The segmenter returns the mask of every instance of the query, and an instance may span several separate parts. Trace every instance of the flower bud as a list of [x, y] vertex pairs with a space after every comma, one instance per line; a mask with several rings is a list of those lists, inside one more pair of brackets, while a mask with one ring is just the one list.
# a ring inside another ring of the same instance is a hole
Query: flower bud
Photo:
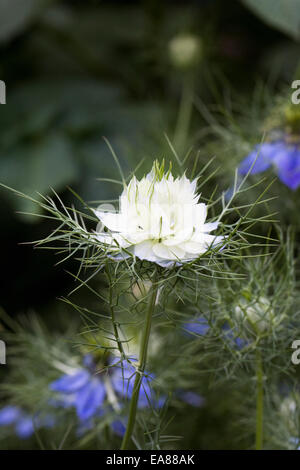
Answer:
[[143, 281], [137, 281], [132, 287], [132, 292], [135, 298], [140, 299], [145, 298], [148, 293], [150, 289], [152, 284], [151, 281], [145, 280]]
[[280, 413], [285, 423], [288, 427], [290, 432], [292, 433], [296, 433], [297, 431], [296, 423], [297, 419], [297, 402], [295, 398], [291, 396], [286, 396], [283, 400], [280, 406]]
[[248, 330], [253, 333], [257, 335], [264, 334], [271, 331], [275, 327], [279, 325], [283, 319], [282, 315], [276, 315], [273, 309], [269, 300], [265, 297], [261, 297], [256, 301], [252, 301], [247, 297], [243, 296], [240, 300], [238, 304], [235, 308], [235, 314], [237, 319], [245, 324]]
[[192, 68], [196, 66], [200, 60], [202, 56], [202, 43], [201, 39], [196, 36], [189, 34], [182, 34], [174, 37], [169, 43], [169, 53], [171, 61], [174, 66], [179, 69], [188, 69]]

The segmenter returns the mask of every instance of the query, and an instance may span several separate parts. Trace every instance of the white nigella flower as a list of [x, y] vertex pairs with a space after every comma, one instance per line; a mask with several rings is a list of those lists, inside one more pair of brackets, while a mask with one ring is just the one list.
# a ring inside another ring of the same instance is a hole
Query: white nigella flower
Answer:
[[207, 215], [207, 206], [203, 203], [198, 203], [199, 197], [196, 192], [196, 180], [190, 181], [185, 175], [175, 179], [170, 172], [163, 174], [163, 164], [160, 168], [155, 161], [151, 172], [139, 181], [134, 176], [124, 189], [120, 197], [119, 212], [115, 213], [96, 210], [95, 213], [109, 232], [96, 233], [97, 239], [108, 246], [109, 250], [115, 254], [125, 249], [142, 260], [146, 260], [167, 266], [192, 260], [204, 253], [211, 247], [221, 243], [224, 237], [209, 234], [218, 227], [218, 222], [205, 223]]

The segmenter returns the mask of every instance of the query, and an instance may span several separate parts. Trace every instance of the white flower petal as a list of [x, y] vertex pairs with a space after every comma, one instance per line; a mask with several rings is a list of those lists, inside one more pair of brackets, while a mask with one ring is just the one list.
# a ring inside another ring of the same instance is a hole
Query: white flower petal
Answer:
[[162, 243], [157, 243], [153, 246], [153, 250], [156, 255], [160, 258], [166, 260], [179, 260], [184, 258], [185, 254], [185, 252], [181, 247], [177, 246], [168, 247]]
[[106, 227], [110, 230], [119, 232], [123, 230], [123, 224], [124, 226], [123, 219], [123, 215], [118, 213], [103, 212], [96, 210], [94, 212], [96, 215], [105, 226]]
[[184, 242], [184, 247], [185, 251], [189, 254], [198, 254], [198, 255], [202, 254], [207, 251], [207, 245], [203, 243], [193, 242], [194, 241], [190, 241], [185, 243]]
[[107, 245], [112, 248], [110, 249], [118, 250], [121, 248], [126, 248], [131, 245], [121, 234], [115, 233], [111, 234], [103, 232], [101, 233], [96, 233], [95, 236], [97, 240], [106, 245]]
[[223, 237], [208, 234], [218, 228], [218, 222], [205, 223], [207, 215], [207, 206], [203, 203], [198, 203], [199, 196], [196, 192], [197, 180], [191, 181], [184, 175], [175, 179], [170, 172], [166, 176], [161, 175], [159, 168], [156, 164], [148, 175], [139, 181], [134, 176], [124, 189], [120, 197], [119, 206], [119, 213], [94, 211], [104, 225], [112, 233], [102, 233], [97, 235], [99, 241], [108, 247], [114, 257], [125, 248], [137, 257], [157, 263], [165, 267], [169, 267], [193, 260], [213, 246], [224, 241]]
[[164, 245], [167, 246], [172, 246], [179, 245], [187, 241], [188, 240], [190, 240], [193, 234], [193, 227], [185, 229], [183, 229], [163, 240]]
[[176, 266], [180, 266], [183, 264], [179, 262], [158, 259], [156, 262], [156, 264], [157, 264], [164, 268], [170, 269]]
[[146, 232], [142, 232], [134, 231], [136, 232], [128, 233], [127, 233], [123, 235], [124, 239], [128, 242], [129, 245], [134, 245], [147, 241], [151, 238], [149, 234]]
[[133, 247], [133, 252], [135, 256], [142, 260], [146, 260], [155, 262], [159, 259], [158, 258], [153, 251], [153, 242], [151, 241], [145, 241], [143, 242], [138, 244]]
[[217, 229], [219, 225], [219, 222], [212, 222], [210, 223], [205, 223], [202, 228], [202, 231], [206, 233], [210, 232]]
[[206, 244], [207, 248], [212, 247], [214, 247], [219, 244], [223, 242], [224, 241], [224, 237], [220, 236], [216, 236], [212, 235], [204, 234], [204, 243]]
[[197, 205], [194, 210], [195, 210], [195, 218], [196, 216], [195, 225], [196, 227], [205, 225], [204, 224], [207, 216], [207, 206], [203, 203], [199, 203], [201, 204], [197, 204]]
[[107, 245], [111, 245], [115, 243], [114, 242], [113, 237], [109, 234], [102, 232], [104, 233], [95, 233], [95, 238], [100, 242]]

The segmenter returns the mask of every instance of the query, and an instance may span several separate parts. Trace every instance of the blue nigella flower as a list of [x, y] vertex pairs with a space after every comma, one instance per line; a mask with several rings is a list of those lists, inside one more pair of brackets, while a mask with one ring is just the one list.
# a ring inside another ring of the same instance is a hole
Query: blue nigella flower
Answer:
[[[206, 334], [210, 327], [206, 319], [202, 317], [200, 317], [195, 320], [184, 324], [184, 330], [191, 334], [204, 336]], [[225, 334], [226, 339], [235, 347], [238, 349], [241, 349], [248, 344], [247, 341], [235, 335], [234, 332], [228, 323], [225, 323], [222, 328]]]
[[183, 327], [184, 331], [191, 334], [199, 335], [203, 336], [206, 334], [210, 327], [207, 321], [204, 317], [200, 317], [195, 320], [193, 320], [184, 324]]
[[32, 418], [29, 416], [23, 416], [16, 422], [15, 429], [17, 436], [23, 439], [24, 439], [28, 438], [32, 436], [34, 432], [34, 427]]
[[51, 391], [52, 390], [60, 393], [58, 399], [51, 402], [56, 406], [66, 408], [74, 406], [76, 410], [78, 418], [82, 421], [86, 422], [99, 411], [103, 404], [106, 394], [105, 387], [100, 377], [94, 375], [90, 370], [83, 368], [77, 370], [72, 374], [66, 374], [50, 384]]
[[[50, 401], [54, 406], [66, 408], [75, 407], [80, 423], [80, 434], [92, 426], [92, 418], [100, 417], [103, 414], [105, 406], [105, 401], [108, 395], [105, 382], [100, 374], [95, 374], [96, 370], [94, 362], [90, 355], [84, 357], [83, 362], [85, 366], [76, 370], [71, 374], [65, 374], [55, 381], [50, 384], [51, 391], [59, 392], [58, 397]], [[132, 397], [134, 382], [136, 371], [135, 367], [126, 361], [121, 361], [116, 358], [110, 362], [111, 367], [107, 376], [113, 391], [120, 400]], [[153, 375], [145, 374], [142, 379], [138, 405], [140, 409], [151, 405], [160, 407], [163, 401], [154, 399], [152, 390], [150, 383], [154, 377]], [[113, 430], [118, 430], [119, 436], [124, 426], [120, 421], [111, 424]], [[122, 402], [118, 404], [122, 407]]]
[[[126, 398], [126, 397], [130, 399], [132, 397], [134, 385], [136, 370], [134, 366], [126, 361], [124, 365], [124, 361], [121, 366], [115, 366], [111, 378], [112, 385], [116, 393]], [[152, 374], [145, 372], [142, 378], [139, 396], [138, 407], [140, 408], [144, 408], [148, 406], [154, 406], [161, 407], [165, 401], [164, 397], [158, 400], [154, 397], [153, 391], [151, 386], [151, 382], [156, 377]]]
[[18, 407], [9, 405], [8, 405], [0, 410], [0, 426], [13, 426], [15, 430], [16, 434], [19, 438], [24, 439], [31, 437], [36, 429], [43, 427], [49, 428], [54, 426], [54, 418], [49, 415], [42, 417], [37, 416], [33, 417], [26, 413]]
[[275, 167], [276, 173], [281, 181], [292, 190], [296, 190], [300, 184], [300, 146], [298, 145], [288, 143], [284, 140], [277, 140], [272, 142], [266, 142], [260, 145], [255, 146], [254, 150], [242, 161], [238, 169], [239, 173], [242, 175], [247, 174], [251, 170], [251, 174], [257, 174], [265, 171], [271, 166]]
[[189, 391], [182, 391], [178, 392], [178, 395], [181, 400], [194, 407], [200, 407], [204, 405], [205, 401], [205, 400], [202, 396], [195, 392]]
[[236, 335], [234, 331], [230, 326], [227, 322], [222, 328], [225, 334], [225, 337], [233, 347], [235, 347], [239, 350], [243, 349], [248, 343], [249, 342], [244, 339], [236, 336]]
[[[101, 410], [98, 415], [86, 421], [80, 421], [79, 426], [76, 433], [78, 437], [82, 437], [86, 432], [90, 431], [95, 428], [96, 423], [94, 418], [100, 417], [104, 414], [104, 410]], [[110, 423], [110, 427], [114, 433], [120, 437], [121, 437], [125, 434], [126, 428], [124, 424], [120, 419], [116, 419]]]
[[126, 428], [123, 423], [119, 420], [118, 420], [111, 422], [111, 428], [115, 434], [121, 437], [123, 437], [125, 433], [126, 429]]
[[[92, 418], [84, 422], [80, 422], [79, 426], [77, 430], [77, 435], [78, 437], [82, 437], [86, 432], [90, 431], [94, 428], [95, 424], [95, 420]], [[122, 421], [118, 419], [119, 420], [115, 420], [110, 423], [110, 428], [112, 429], [113, 433], [120, 437], [123, 437], [125, 433], [126, 429], [126, 428]], [[104, 413], [100, 413], [99, 416], [102, 414]]]
[[2, 426], [6, 426], [14, 424], [19, 418], [22, 414], [20, 409], [19, 408], [15, 406], [8, 405], [6, 406], [0, 410], [0, 425]]

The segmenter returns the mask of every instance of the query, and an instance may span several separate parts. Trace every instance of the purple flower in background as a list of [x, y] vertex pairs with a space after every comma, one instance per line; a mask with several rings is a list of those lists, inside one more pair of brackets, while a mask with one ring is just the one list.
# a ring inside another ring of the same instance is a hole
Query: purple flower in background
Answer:
[[[190, 334], [199, 335], [203, 336], [206, 334], [210, 327], [207, 321], [204, 317], [199, 317], [199, 318], [188, 323], [184, 323], [184, 330]], [[248, 344], [246, 340], [236, 336], [234, 332], [227, 322], [222, 328], [225, 333], [226, 339], [230, 341], [237, 349], [241, 349]]]
[[34, 429], [33, 420], [30, 416], [24, 413], [19, 407], [8, 405], [0, 410], [0, 426], [14, 426], [15, 431], [17, 436], [22, 439], [29, 438], [34, 433]]
[[105, 386], [99, 376], [95, 376], [92, 371], [84, 368], [76, 370], [73, 374], [66, 374], [50, 384], [51, 390], [61, 393], [60, 394], [56, 402], [56, 406], [60, 406], [66, 408], [74, 406], [76, 410], [78, 418], [82, 421], [87, 421], [98, 412], [103, 404], [106, 394]]
[[[50, 384], [50, 389], [60, 394], [50, 401], [54, 406], [64, 408], [75, 407], [80, 423], [80, 427], [78, 433], [81, 435], [93, 426], [93, 418], [100, 417], [104, 412], [106, 399], [109, 395], [105, 381], [101, 374], [95, 374], [96, 370], [95, 364], [93, 359], [89, 354], [83, 358], [84, 367], [77, 369], [71, 374], [65, 374], [55, 381]], [[110, 363], [110, 368], [106, 377], [110, 384], [112, 392], [121, 400], [132, 396], [136, 370], [134, 366], [126, 361], [121, 362], [118, 358], [114, 358]], [[162, 406], [162, 399], [157, 400], [153, 397], [153, 393], [150, 383], [154, 377], [146, 373], [142, 376], [142, 380], [138, 404], [139, 408], [144, 408], [148, 406]], [[112, 430], [116, 430], [116, 434], [121, 435], [121, 431], [125, 426], [118, 420], [111, 423]], [[118, 405], [122, 407], [122, 402]]]
[[238, 169], [239, 173], [242, 175], [247, 174], [251, 170], [251, 174], [257, 174], [265, 171], [272, 165], [275, 169], [278, 176], [281, 181], [292, 190], [296, 190], [300, 184], [300, 148], [298, 145], [286, 143], [283, 139], [271, 142], [266, 142], [260, 145], [255, 146], [254, 150], [242, 161]]
[[16, 422], [15, 429], [17, 436], [21, 438], [21, 439], [25, 439], [30, 437], [33, 435], [34, 431], [34, 426], [32, 418], [29, 416], [23, 416]]
[[234, 331], [230, 326], [230, 325], [226, 323], [227, 324], [223, 325], [223, 330], [225, 333], [225, 337], [233, 347], [235, 347], [239, 350], [243, 349], [248, 343], [247, 341], [242, 338], [236, 336], [235, 332]]
[[[94, 419], [92, 418], [84, 422], [80, 422], [79, 426], [77, 430], [77, 435], [78, 437], [82, 437], [85, 433], [92, 430], [96, 424]], [[123, 437], [125, 433], [126, 429], [125, 425], [123, 423], [120, 419], [116, 419], [110, 423], [110, 428], [112, 429], [113, 433], [120, 437]], [[104, 413], [99, 412], [99, 416]]]
[[[124, 397], [131, 398], [133, 392], [136, 370], [134, 366], [126, 361], [121, 364], [114, 367], [112, 372], [111, 381], [114, 389], [117, 394]], [[153, 391], [151, 386], [151, 382], [155, 377], [153, 374], [151, 375], [145, 372], [142, 378], [139, 396], [138, 407], [140, 408], [144, 408], [150, 405], [151, 406], [161, 407], [165, 401], [164, 397], [158, 400], [154, 397]]]
[[[82, 437], [86, 432], [90, 431], [94, 428], [95, 424], [95, 420], [94, 417], [93, 417], [84, 421], [80, 421], [76, 432], [77, 437]], [[103, 416], [103, 411], [99, 411], [99, 412], [96, 417], [100, 417], [102, 414]]]
[[247, 341], [239, 337], [235, 337], [234, 340], [235, 343], [238, 349], [242, 349], [243, 348], [248, 344]]
[[15, 430], [16, 434], [19, 438], [24, 439], [31, 437], [36, 429], [43, 427], [49, 428], [54, 426], [54, 418], [50, 415], [42, 417], [37, 416], [33, 417], [26, 413], [18, 407], [9, 405], [8, 405], [0, 410], [0, 426], [13, 426]]
[[14, 406], [8, 405], [6, 406], [0, 410], [0, 426], [7, 426], [13, 424], [20, 418], [22, 414], [21, 410], [18, 407]]
[[192, 406], [196, 407], [200, 407], [204, 405], [205, 401], [205, 399], [200, 395], [194, 392], [190, 391], [180, 391], [178, 394], [179, 398], [183, 401]]
[[183, 327], [184, 331], [191, 334], [199, 335], [203, 336], [206, 334], [210, 327], [207, 321], [204, 317], [200, 317], [195, 320], [193, 320], [184, 324]]
[[125, 425], [119, 420], [118, 420], [111, 422], [111, 428], [115, 434], [119, 436], [119, 437], [123, 437], [125, 433], [126, 429]]

